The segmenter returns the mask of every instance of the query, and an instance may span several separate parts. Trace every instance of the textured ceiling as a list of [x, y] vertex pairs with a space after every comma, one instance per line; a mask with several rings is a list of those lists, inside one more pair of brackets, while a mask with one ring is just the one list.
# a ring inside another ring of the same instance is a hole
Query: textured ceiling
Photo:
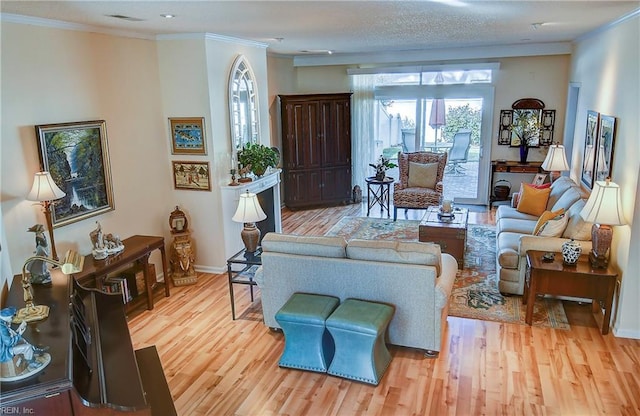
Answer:
[[[293, 55], [312, 54], [328, 49], [335, 54], [374, 53], [395, 51], [555, 42], [568, 42], [620, 18], [640, 8], [640, 1], [483, 1], [475, 0], [389, 1], [127, 1], [11, 1], [3, 0], [0, 7], [3, 14], [14, 14], [55, 20], [91, 26], [100, 30], [113, 30], [149, 37], [172, 34], [205, 32], [266, 43], [270, 53]], [[123, 20], [107, 16], [116, 14], [131, 17], [140, 21]], [[161, 17], [164, 12], [177, 15], [172, 20]], [[535, 30], [532, 23], [545, 23]]]

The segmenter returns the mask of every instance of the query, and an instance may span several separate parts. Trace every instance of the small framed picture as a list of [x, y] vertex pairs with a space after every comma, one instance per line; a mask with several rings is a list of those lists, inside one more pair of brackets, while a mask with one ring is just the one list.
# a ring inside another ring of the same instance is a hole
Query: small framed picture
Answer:
[[169, 118], [171, 136], [172, 154], [206, 155], [206, 143], [204, 129], [204, 118], [188, 118]]
[[177, 161], [172, 161], [174, 185], [175, 189], [194, 190], [211, 191], [210, 178], [210, 173], [209, 162]]
[[540, 185], [544, 184], [545, 181], [547, 177], [547, 174], [539, 173], [537, 174], [536, 174], [532, 182], [532, 184], [537, 186]]

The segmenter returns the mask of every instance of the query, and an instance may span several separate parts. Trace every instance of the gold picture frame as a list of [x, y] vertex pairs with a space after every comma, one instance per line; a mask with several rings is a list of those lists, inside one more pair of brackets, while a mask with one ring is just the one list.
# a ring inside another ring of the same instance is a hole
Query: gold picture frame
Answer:
[[169, 123], [171, 139], [172, 154], [207, 155], [205, 131], [205, 123], [203, 117], [177, 117], [175, 118], [169, 118]]
[[174, 186], [176, 190], [188, 190], [211, 191], [209, 162], [185, 161], [172, 161], [172, 167]]

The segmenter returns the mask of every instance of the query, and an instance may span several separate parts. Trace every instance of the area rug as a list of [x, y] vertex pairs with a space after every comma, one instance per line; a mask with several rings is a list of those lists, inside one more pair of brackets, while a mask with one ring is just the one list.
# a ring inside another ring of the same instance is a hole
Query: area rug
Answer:
[[[464, 270], [458, 270], [450, 301], [449, 315], [480, 320], [525, 324], [526, 306], [522, 304], [522, 296], [504, 296], [499, 292], [495, 261], [495, 227], [486, 225], [468, 225]], [[329, 236], [342, 236], [346, 239], [383, 239], [413, 241], [418, 241], [418, 220], [399, 220], [395, 222], [389, 219], [361, 217], [344, 217], [325, 234]], [[536, 326], [563, 329], [570, 329], [564, 309], [561, 301], [554, 299], [538, 298], [534, 304], [533, 325]]]

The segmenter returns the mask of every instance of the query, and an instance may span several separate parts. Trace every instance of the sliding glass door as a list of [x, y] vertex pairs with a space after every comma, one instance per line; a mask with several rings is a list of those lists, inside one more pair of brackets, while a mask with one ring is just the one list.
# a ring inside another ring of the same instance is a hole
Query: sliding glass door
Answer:
[[378, 111], [375, 148], [378, 154], [394, 155], [399, 149], [405, 152], [422, 151], [447, 152], [449, 161], [445, 174], [444, 185], [444, 198], [453, 200], [458, 203], [471, 204], [486, 204], [490, 163], [489, 151], [491, 144], [491, 121], [493, 117], [493, 87], [489, 85], [465, 84], [451, 85], [412, 85], [384, 86], [376, 88], [375, 95], [378, 102]]

